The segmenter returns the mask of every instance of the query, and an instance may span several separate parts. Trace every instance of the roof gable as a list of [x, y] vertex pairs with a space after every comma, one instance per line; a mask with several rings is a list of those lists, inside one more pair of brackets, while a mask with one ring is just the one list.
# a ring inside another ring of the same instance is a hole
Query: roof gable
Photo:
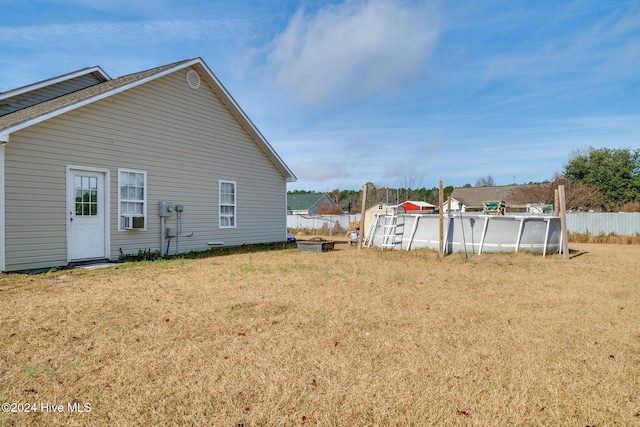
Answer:
[[512, 185], [507, 186], [473, 187], [455, 188], [450, 196], [468, 207], [483, 207], [483, 201], [504, 201], [506, 204], [511, 206], [521, 204], [519, 197], [519, 190], [524, 186]]
[[406, 201], [401, 204], [405, 209], [409, 208], [409, 210], [413, 209], [426, 210], [431, 210], [436, 208], [436, 206], [426, 202], [422, 201]]
[[292, 211], [309, 210], [322, 199], [326, 195], [323, 193], [303, 193], [299, 194], [287, 194], [287, 210]]
[[76, 91], [63, 96], [40, 103], [4, 116], [0, 117], [0, 136], [14, 132], [91, 103], [136, 86], [151, 77], [162, 77], [162, 72], [180, 63], [176, 63], [133, 74], [127, 75]]
[[0, 141], [8, 142], [12, 133], [116, 94], [133, 88], [164, 76], [192, 66], [219, 97], [224, 104], [256, 143], [284, 176], [287, 182], [295, 181], [296, 177], [267, 141], [201, 58], [194, 58], [181, 61], [163, 66], [113, 79], [52, 99], [25, 108], [0, 117]]

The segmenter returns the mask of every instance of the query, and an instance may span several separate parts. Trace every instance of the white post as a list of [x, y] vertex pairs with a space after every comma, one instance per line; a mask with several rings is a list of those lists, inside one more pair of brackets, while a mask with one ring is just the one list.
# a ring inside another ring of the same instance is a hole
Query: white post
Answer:
[[488, 224], [490, 216], [485, 216], [485, 222], [483, 226], [483, 229], [480, 244], [479, 248], [478, 255], [481, 255], [484, 241]]
[[364, 226], [365, 226], [364, 222], [365, 218], [366, 210], [367, 184], [366, 183], [363, 187], [363, 194], [361, 211], [360, 232], [358, 236], [358, 244], [357, 246], [359, 250], [360, 248], [361, 250], [364, 231]]
[[565, 190], [564, 185], [559, 185], [558, 190], [560, 206], [561, 227], [562, 245], [563, 254], [565, 260], [569, 260], [569, 255], [568, 240], [566, 222], [566, 205]]
[[409, 251], [416, 231], [417, 229], [418, 222], [420, 218], [419, 214], [414, 216], [414, 221], [415, 221], [413, 225], [409, 240], [407, 245], [407, 249], [405, 250]]
[[439, 252], [441, 256], [444, 256], [444, 219], [443, 215], [444, 203], [443, 182], [441, 179], [439, 182]]
[[546, 219], [547, 224], [546, 225], [546, 229], [544, 242], [543, 253], [543, 257], [547, 256], [546, 255], [547, 245], [551, 219], [549, 218], [550, 219]]
[[519, 229], [517, 238], [515, 252], [518, 252], [519, 248], [519, 245], [521, 241], [522, 231], [523, 233], [523, 227], [525, 219], [521, 217], [520, 222]]

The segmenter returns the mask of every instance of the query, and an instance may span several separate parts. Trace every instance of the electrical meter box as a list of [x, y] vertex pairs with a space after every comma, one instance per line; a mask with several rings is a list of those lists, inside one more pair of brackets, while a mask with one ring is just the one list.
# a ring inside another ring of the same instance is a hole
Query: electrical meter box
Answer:
[[159, 204], [160, 217], [168, 217], [172, 215], [174, 208], [172, 202], [161, 201]]

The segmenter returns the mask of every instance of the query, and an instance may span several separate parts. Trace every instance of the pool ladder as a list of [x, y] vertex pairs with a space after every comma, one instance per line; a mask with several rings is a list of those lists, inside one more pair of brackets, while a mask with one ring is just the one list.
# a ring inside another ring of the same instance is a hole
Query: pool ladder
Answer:
[[392, 214], [389, 216], [385, 216], [384, 221], [383, 229], [384, 231], [382, 244], [381, 246], [382, 250], [389, 249], [395, 249], [396, 243], [396, 239], [398, 212], [398, 207], [394, 205]]

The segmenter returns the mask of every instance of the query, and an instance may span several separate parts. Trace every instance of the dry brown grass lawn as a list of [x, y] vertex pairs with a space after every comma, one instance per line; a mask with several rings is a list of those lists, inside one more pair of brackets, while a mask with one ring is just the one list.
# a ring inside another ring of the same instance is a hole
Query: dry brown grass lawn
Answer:
[[[0, 402], [37, 403], [37, 413], [0, 413], [0, 426], [110, 425], [281, 426], [286, 425], [355, 426], [502, 425], [640, 425], [640, 246], [572, 244], [573, 256], [569, 262], [556, 255], [545, 258], [525, 253], [438, 257], [433, 251], [385, 252], [373, 248], [360, 251], [343, 244], [328, 253], [300, 253], [294, 250], [221, 256], [198, 260], [176, 260], [124, 265], [101, 270], [68, 270], [38, 275], [5, 275], [0, 278]], [[67, 403], [89, 404], [91, 412], [69, 413]], [[45, 413], [40, 405], [47, 402], [64, 407], [64, 413]]]

